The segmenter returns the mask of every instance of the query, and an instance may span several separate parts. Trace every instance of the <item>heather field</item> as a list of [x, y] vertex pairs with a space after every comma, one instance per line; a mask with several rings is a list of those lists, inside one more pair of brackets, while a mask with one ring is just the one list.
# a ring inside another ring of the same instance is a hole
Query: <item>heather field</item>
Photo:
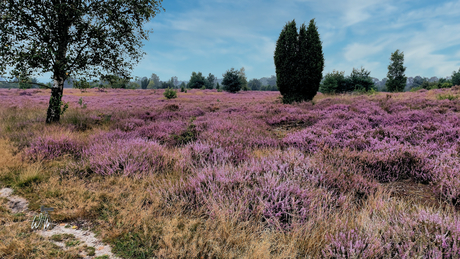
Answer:
[[[111, 245], [113, 253], [122, 258], [460, 258], [460, 220], [458, 208], [460, 196], [460, 86], [450, 89], [422, 90], [411, 93], [379, 93], [371, 95], [318, 95], [310, 102], [289, 105], [280, 103], [279, 92], [242, 92], [234, 94], [212, 90], [190, 90], [186, 93], [178, 93], [178, 98], [167, 100], [163, 95], [163, 90], [136, 90], [110, 89], [103, 93], [93, 88], [87, 92], [65, 89], [63, 100], [70, 105], [59, 124], [45, 125], [50, 90], [0, 90], [0, 187], [12, 187], [16, 194], [26, 198], [32, 211], [39, 211], [40, 205], [56, 208], [51, 215], [55, 222], [74, 222], [92, 230], [103, 240]], [[23, 214], [14, 214], [0, 206], [0, 258], [78, 258], [77, 250], [60, 250], [30, 229], [31, 219]], [[6, 205], [6, 199], [0, 199], [0, 205]]]

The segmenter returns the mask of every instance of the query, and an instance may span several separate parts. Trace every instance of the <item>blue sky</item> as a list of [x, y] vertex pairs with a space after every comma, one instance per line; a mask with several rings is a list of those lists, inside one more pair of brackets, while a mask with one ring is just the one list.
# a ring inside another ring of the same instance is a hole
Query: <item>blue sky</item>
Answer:
[[[321, 1], [307, 0], [164, 0], [163, 7], [167, 10], [159, 14], [147, 24], [145, 28], [154, 30], [143, 49], [147, 54], [141, 62], [133, 71], [132, 76], [149, 76], [155, 72], [164, 82], [173, 76], [178, 76], [179, 80], [189, 80], [192, 71], [215, 74], [219, 79], [227, 69], [245, 67], [248, 79], [274, 75], [275, 69], [273, 58], [276, 42], [283, 27], [289, 21], [295, 19], [298, 26], [314, 18], [318, 27], [325, 57], [325, 68], [323, 75], [334, 70], [345, 71], [346, 76], [350, 74], [353, 68], [363, 67], [371, 72], [371, 76], [381, 79], [386, 77], [390, 54], [399, 48], [405, 55], [406, 76], [445, 77], [451, 75], [453, 70], [459, 70], [460, 64], [460, 1], [394, 0], [325, 0]], [[50, 81], [47, 76], [38, 78], [41, 81]]]

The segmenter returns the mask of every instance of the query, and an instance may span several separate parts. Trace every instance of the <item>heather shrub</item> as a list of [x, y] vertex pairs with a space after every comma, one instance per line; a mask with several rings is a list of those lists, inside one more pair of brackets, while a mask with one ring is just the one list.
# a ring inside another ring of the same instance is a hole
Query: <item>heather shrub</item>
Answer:
[[110, 175], [119, 174], [125, 176], [135, 176], [139, 177], [148, 174], [161, 172], [167, 169], [168, 162], [165, 156], [166, 150], [156, 142], [148, 141], [138, 138], [128, 138], [126, 139], [116, 139], [110, 142], [100, 141], [92, 144], [83, 150], [82, 155], [82, 164], [86, 172], [104, 175]]
[[132, 131], [136, 129], [145, 125], [145, 121], [141, 119], [131, 118], [127, 118], [129, 119], [122, 119], [117, 121], [113, 126], [113, 128], [122, 130], [123, 131]]
[[36, 161], [44, 159], [49, 160], [68, 155], [75, 158], [79, 158], [81, 154], [83, 146], [81, 142], [64, 135], [56, 137], [39, 137], [30, 142], [30, 147], [26, 148], [24, 155], [24, 158]]
[[278, 229], [288, 229], [296, 224], [300, 224], [307, 219], [318, 214], [326, 216], [335, 208], [343, 206], [346, 199], [343, 195], [336, 196], [324, 189], [316, 187], [319, 179], [311, 172], [309, 159], [294, 151], [290, 151], [286, 153], [277, 152], [273, 155], [236, 166], [230, 164], [217, 166], [212, 165], [205, 167], [186, 179], [160, 187], [159, 192], [166, 206], [180, 206], [185, 213], [197, 212], [207, 214], [210, 218], [219, 213], [238, 218], [239, 221], [256, 220]]
[[187, 130], [188, 125], [184, 121], [174, 120], [172, 121], [162, 121], [143, 126], [137, 129], [136, 131], [140, 137], [156, 141], [163, 145], [171, 146], [175, 146], [177, 142], [174, 137], [180, 135]]
[[323, 256], [326, 258], [349, 259], [350, 258], [380, 258], [382, 255], [382, 245], [380, 241], [377, 237], [371, 236], [367, 234], [357, 230], [352, 229], [345, 232], [340, 232], [334, 235], [328, 235], [327, 238], [329, 243], [323, 251]]

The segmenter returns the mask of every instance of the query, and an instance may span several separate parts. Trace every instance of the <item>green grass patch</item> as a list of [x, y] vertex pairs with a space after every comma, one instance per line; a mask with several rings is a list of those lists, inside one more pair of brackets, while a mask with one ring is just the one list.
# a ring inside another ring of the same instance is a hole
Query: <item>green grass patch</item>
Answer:
[[118, 238], [112, 242], [114, 244], [113, 251], [118, 256], [126, 258], [152, 258], [154, 255], [154, 251], [159, 248], [155, 245], [154, 247], [149, 247], [145, 246], [145, 241], [139, 234], [135, 233], [128, 233]]

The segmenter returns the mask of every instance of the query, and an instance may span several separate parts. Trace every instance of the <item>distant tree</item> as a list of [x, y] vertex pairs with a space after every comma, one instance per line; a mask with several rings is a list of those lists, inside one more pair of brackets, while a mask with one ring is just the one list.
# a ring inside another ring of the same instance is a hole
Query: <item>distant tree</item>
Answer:
[[277, 79], [276, 76], [272, 75], [267, 81], [267, 84], [271, 86], [277, 85], [276, 84]]
[[353, 68], [353, 70], [350, 76], [350, 81], [349, 79], [351, 86], [348, 88], [352, 88], [352, 91], [356, 90], [369, 91], [375, 88], [374, 83], [369, 75], [370, 75], [370, 71], [366, 71], [362, 66], [360, 70]]
[[220, 85], [217, 81], [216, 88], [218, 90], [220, 90]]
[[206, 79], [202, 74], [201, 72], [195, 73], [197, 72], [192, 72], [192, 74], [190, 80], [187, 85], [188, 88], [195, 89], [199, 89], [206, 85]]
[[[81, 74], [91, 77], [98, 77], [106, 73], [117, 74], [126, 79], [129, 75], [129, 70], [137, 63], [144, 54], [140, 49], [144, 40], [148, 40], [148, 30], [143, 30], [143, 24], [148, 22], [162, 9], [160, 0], [149, 0], [137, 1], [115, 0], [104, 1], [96, 0], [75, 1], [65, 0], [54, 1], [48, 0], [1, 0], [0, 5], [0, 74], [4, 74], [7, 68], [12, 67], [12, 76], [17, 75], [24, 70], [29, 78], [33, 73], [41, 74], [50, 72], [54, 81], [48, 106], [46, 123], [58, 122], [63, 111], [62, 102], [64, 83], [71, 75]], [[40, 85], [47, 87], [46, 83]]]
[[176, 88], [179, 84], [178, 77], [177, 76], [173, 76], [171, 79], [173, 83], [173, 84]]
[[389, 66], [388, 67], [388, 71], [387, 75], [388, 79], [386, 83], [386, 87], [388, 91], [393, 92], [399, 92], [403, 91], [406, 85], [407, 78], [404, 73], [406, 69], [407, 68], [403, 66], [404, 60], [404, 53], [399, 51], [400, 50], [396, 50], [395, 52], [391, 54], [391, 59], [390, 57], [391, 62]]
[[102, 75], [101, 78], [102, 81], [107, 81], [112, 88], [119, 88], [126, 89], [129, 83], [129, 76], [128, 79], [115, 75]]
[[147, 89], [155, 89], [156, 85], [155, 87], [155, 84], [153, 80], [149, 80], [149, 82], [147, 86]]
[[129, 82], [127, 88], [130, 89], [139, 89], [140, 87], [140, 85], [138, 83], [134, 82]]
[[222, 83], [223, 87], [223, 91], [224, 90], [228, 92], [235, 93], [241, 90], [242, 86], [242, 82], [240, 76], [240, 71], [236, 70], [232, 68], [226, 72], [223, 76], [224, 77]]
[[28, 89], [32, 88], [32, 80], [26, 76], [22, 77], [19, 77], [19, 89]]
[[312, 18], [307, 29], [304, 23], [300, 28], [300, 32], [298, 34], [295, 20], [286, 24], [277, 40], [274, 58], [276, 70], [276, 84], [283, 97], [283, 103], [291, 103], [295, 101], [305, 101], [312, 100], [319, 88], [322, 77], [322, 72], [324, 68], [324, 56], [322, 50], [322, 46], [317, 28]]
[[210, 73], [209, 74], [207, 78], [206, 87], [208, 89], [213, 89], [216, 81], [217, 81], [214, 75]]
[[321, 84], [319, 91], [322, 93], [337, 93], [344, 92], [345, 88], [344, 90], [345, 80], [344, 71], [340, 72], [335, 70], [331, 73], [327, 73], [322, 83]]
[[159, 76], [154, 73], [152, 73], [150, 79], [152, 82], [153, 80], [154, 88], [155, 88], [159, 89], [161, 86], [160, 80]]
[[262, 85], [262, 83], [257, 79], [251, 79], [248, 84], [248, 86], [251, 90], [256, 91], [260, 90], [260, 89]]
[[167, 88], [174, 89], [175, 87], [174, 82], [174, 78], [172, 77], [169, 81], [165, 82], [161, 82], [161, 88], [164, 89], [169, 89]]
[[245, 69], [243, 66], [239, 71], [239, 76], [241, 83], [241, 88], [246, 91], [249, 90], [248, 85], [247, 78], [245, 73]]
[[459, 72], [453, 71], [451, 82], [452, 80], [452, 85], [460, 85], [460, 67], [458, 71]]
[[73, 88], [78, 89], [80, 89], [81, 92], [86, 92], [86, 90], [90, 88], [90, 84], [84, 77], [83, 79], [78, 81], [78, 80], [73, 81]]
[[185, 90], [186, 86], [185, 81], [184, 83], [183, 81], [180, 85], [180, 88], [184, 88]]
[[142, 89], [147, 89], [149, 83], [149, 79], [147, 77], [143, 77], [140, 81], [141, 90]]
[[416, 88], [422, 85], [424, 81], [428, 81], [428, 79], [427, 78], [423, 78], [419, 76], [416, 76], [414, 79], [413, 83], [411, 87], [412, 88]]

